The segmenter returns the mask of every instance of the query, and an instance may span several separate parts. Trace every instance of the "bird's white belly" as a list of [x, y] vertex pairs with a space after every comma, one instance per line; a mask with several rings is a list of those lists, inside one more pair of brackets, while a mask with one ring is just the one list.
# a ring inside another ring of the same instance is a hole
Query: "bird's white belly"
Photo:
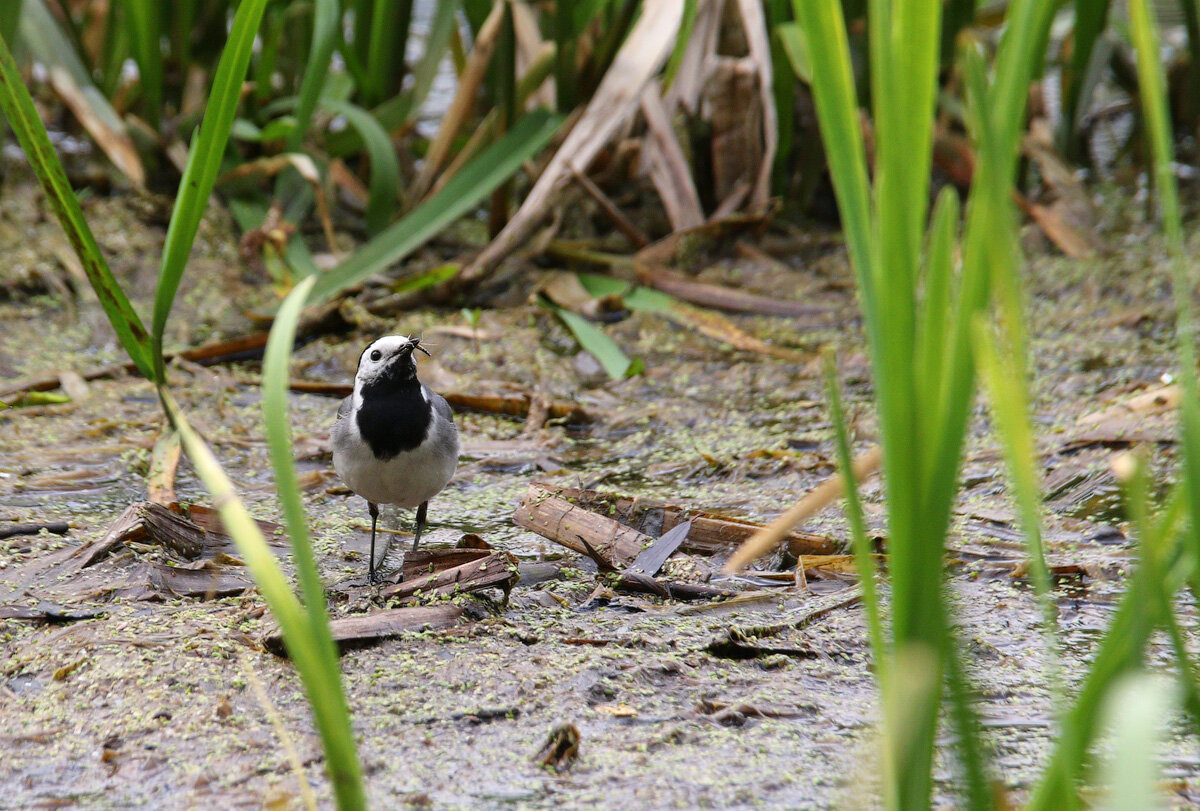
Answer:
[[411, 451], [402, 452], [386, 461], [378, 460], [365, 442], [356, 442], [346, 453], [334, 453], [334, 465], [338, 474], [349, 488], [369, 501], [378, 504], [393, 504], [407, 508], [413, 508], [428, 500], [442, 490], [452, 477], [457, 465], [456, 455], [438, 457], [431, 442], [425, 443]]

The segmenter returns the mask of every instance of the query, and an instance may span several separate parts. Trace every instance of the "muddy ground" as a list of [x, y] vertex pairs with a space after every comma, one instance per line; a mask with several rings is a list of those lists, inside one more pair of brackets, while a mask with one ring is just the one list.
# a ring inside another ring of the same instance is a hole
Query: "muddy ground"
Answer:
[[[361, 347], [380, 332], [421, 332], [434, 354], [421, 373], [436, 389], [472, 392], [507, 386], [579, 404], [598, 417], [590, 427], [540, 426], [477, 412], [457, 416], [465, 447], [457, 477], [431, 505], [428, 546], [449, 546], [470, 531], [519, 556], [525, 577], [502, 606], [497, 593], [473, 606], [474, 623], [414, 634], [345, 653], [341, 662], [373, 806], [452, 808], [811, 808], [872, 806], [879, 759], [874, 733], [878, 715], [861, 606], [848, 600], [853, 578], [811, 571], [808, 591], [786, 586], [760, 590], [750, 600], [682, 604], [625, 594], [597, 595], [594, 565], [513, 524], [512, 511], [532, 481], [640, 495], [767, 521], [831, 474], [831, 434], [820, 377], [812, 366], [732, 349], [655, 314], [638, 313], [606, 329], [647, 371], [617, 384], [603, 381], [558, 321], [525, 298], [539, 271], [519, 266], [506, 284], [504, 307], [482, 310], [475, 338], [458, 309], [425, 309], [314, 340], [296, 351], [294, 374], [312, 380], [349, 383]], [[300, 808], [301, 794], [280, 731], [290, 739], [323, 806], [332, 802], [305, 699], [290, 665], [260, 647], [269, 620], [255, 591], [212, 599], [179, 599], [129, 581], [138, 563], [166, 561], [162, 549], [133, 545], [74, 579], [28, 576], [60, 551], [97, 539], [130, 503], [145, 499], [149, 453], [163, 422], [151, 385], [132, 377], [94, 380], [74, 402], [0, 411], [0, 523], [67, 521], [70, 532], [0, 540], [0, 604], [31, 606], [47, 601], [92, 619], [0, 620], [0, 808]], [[1158, 384], [1171, 367], [1168, 271], [1140, 211], [1113, 192], [1103, 212], [1112, 252], [1107, 258], [1070, 262], [1035, 244], [1029, 286], [1052, 562], [1065, 566], [1058, 590], [1067, 681], [1076, 683], [1105, 627], [1134, 555], [1106, 463], [1138, 437], [1164, 476], [1173, 468], [1168, 421], [1141, 417], [1087, 433], [1075, 421]], [[1033, 782], [1052, 742], [1051, 705], [1036, 604], [1020, 570], [1021, 549], [998, 455], [981, 407], [973, 430], [949, 576], [999, 777], [1018, 792]], [[27, 190], [1, 198], [0, 376], [7, 380], [91, 369], [123, 358], [93, 296], [68, 297], [62, 238]], [[874, 441], [867, 367], [845, 255], [820, 234], [777, 253], [778, 263], [740, 256], [731, 244], [691, 266], [703, 279], [828, 308], [810, 319], [728, 316], [763, 341], [804, 351], [833, 346], [851, 403], [858, 448]], [[262, 435], [255, 362], [209, 367], [177, 362], [170, 371], [174, 390], [259, 518], [279, 519]], [[363, 575], [369, 525], [364, 501], [339, 488], [326, 443], [337, 400], [298, 393], [292, 398], [294, 433], [322, 575], [329, 587]], [[228, 219], [215, 214], [206, 225], [168, 337], [175, 349], [249, 330], [243, 310], [271, 300], [268, 285], [240, 263]], [[145, 314], [163, 233], [162, 201], [121, 197], [91, 201], [87, 216]], [[768, 625], [831, 605], [803, 627], [768, 640], [779, 651], [733, 660], [707, 649], [730, 628]], [[1173, 739], [1164, 765], [1178, 805], [1200, 802], [1200, 762], [1193, 742]], [[563, 773], [548, 772], [531, 759], [550, 731], [569, 721], [583, 736], [577, 761]], [[804, 528], [846, 541], [841, 514], [832, 508]], [[177, 484], [181, 501], [209, 503], [185, 461]], [[873, 529], [884, 535], [879, 484], [864, 488]], [[936, 772], [948, 799], [954, 768], [946, 758]], [[385, 525], [407, 531], [412, 516], [385, 513]], [[260, 682], [282, 725], [275, 726], [253, 683]], [[1182, 605], [1185, 627], [1194, 632], [1195, 612]], [[365, 607], [334, 601], [337, 614]]]

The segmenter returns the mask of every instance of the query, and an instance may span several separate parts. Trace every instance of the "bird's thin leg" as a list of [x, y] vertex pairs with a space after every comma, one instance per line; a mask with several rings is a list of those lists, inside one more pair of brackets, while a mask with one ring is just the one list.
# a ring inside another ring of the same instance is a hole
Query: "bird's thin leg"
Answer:
[[372, 584], [377, 583], [377, 577], [375, 565], [375, 549], [376, 527], [377, 520], [379, 513], [376, 503], [368, 502], [369, 512], [372, 519], [371, 542], [369, 564], [369, 579]]
[[412, 550], [417, 551], [426, 520], [428, 501], [420, 503], [416, 513], [416, 521], [415, 532]]

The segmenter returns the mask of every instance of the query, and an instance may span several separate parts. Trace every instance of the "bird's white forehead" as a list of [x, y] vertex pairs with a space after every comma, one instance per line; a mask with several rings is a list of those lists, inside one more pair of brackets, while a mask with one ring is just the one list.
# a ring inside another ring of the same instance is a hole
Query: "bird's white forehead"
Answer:
[[411, 343], [411, 338], [404, 336], [393, 335], [382, 337], [370, 344], [364, 352], [368, 357], [371, 351], [378, 350], [383, 352], [385, 356], [392, 354], [401, 348]]

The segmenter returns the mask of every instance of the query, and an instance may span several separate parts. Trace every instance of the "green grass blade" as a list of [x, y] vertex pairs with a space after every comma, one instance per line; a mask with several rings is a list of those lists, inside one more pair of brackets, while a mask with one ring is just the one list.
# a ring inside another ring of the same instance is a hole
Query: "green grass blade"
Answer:
[[366, 62], [361, 90], [364, 103], [371, 107], [386, 99], [390, 87], [402, 79], [407, 38], [411, 18], [412, 0], [375, 0], [372, 9], [372, 19], [369, 33]]
[[156, 295], [152, 328], [154, 347], [155, 379], [161, 381], [165, 378], [162, 353], [163, 334], [197, 231], [217, 176], [241, 95], [242, 86], [258, 29], [267, 0], [244, 0], [239, 6], [224, 50], [220, 59], [202, 124], [193, 141], [167, 233]]
[[320, 277], [311, 295], [313, 302], [324, 301], [346, 287], [362, 281], [401, 260], [451, 223], [471, 210], [548, 142], [557, 130], [562, 118], [544, 111], [536, 111], [525, 116], [503, 137], [484, 150], [429, 199], [369, 242], [348, 259]]
[[150, 335], [114, 277], [86, 221], [76, 198], [6, 43], [0, 41], [0, 103], [46, 195], [47, 200], [64, 230], [120, 342], [142, 375], [156, 381]]
[[161, 42], [162, 33], [161, 16], [161, 6], [159, 0], [123, 0], [132, 38], [133, 51], [137, 65], [142, 95], [140, 108], [148, 123], [157, 130], [161, 126], [163, 110], [163, 58]]
[[794, 0], [795, 17], [801, 24], [803, 39], [815, 81], [812, 86], [818, 120], [841, 217], [848, 251], [859, 278], [859, 292], [870, 329], [871, 315], [875, 310], [875, 287], [871, 277], [869, 183], [863, 139], [845, 24], [840, 2], [828, 0]]
[[1130, 29], [1137, 56], [1139, 86], [1143, 109], [1143, 120], [1153, 156], [1154, 184], [1170, 256], [1177, 318], [1177, 352], [1179, 364], [1179, 383], [1183, 392], [1180, 405], [1180, 423], [1185, 475], [1184, 480], [1193, 517], [1190, 533], [1192, 555], [1200, 555], [1200, 401], [1200, 386], [1197, 382], [1197, 355], [1195, 345], [1195, 316], [1191, 298], [1192, 282], [1188, 274], [1177, 185], [1173, 173], [1172, 139], [1158, 35], [1146, 0], [1129, 0]]
[[927, 267], [921, 299], [922, 307], [918, 318], [915, 353], [919, 367], [919, 379], [926, 381], [941, 381], [944, 370], [942, 364], [945, 354], [947, 319], [946, 314], [952, 311], [954, 267], [960, 211], [958, 194], [951, 186], [940, 191], [934, 211], [926, 263]]
[[10, 2], [0, 3], [0, 39], [7, 43], [15, 42], [17, 33], [23, 10], [24, 0], [10, 0]]
[[311, 48], [301, 83], [294, 115], [296, 124], [287, 141], [287, 151], [296, 151], [310, 125], [328, 75], [333, 52], [339, 40], [340, 4], [337, 0], [314, 0], [313, 13], [313, 32]]
[[827, 353], [824, 360], [826, 389], [829, 399], [829, 412], [835, 431], [838, 470], [844, 482], [845, 515], [850, 526], [852, 547], [863, 595], [863, 603], [866, 609], [868, 629], [877, 679], [882, 683], [886, 678], [888, 648], [885, 642], [881, 612], [875, 583], [876, 571], [873, 549], [867, 535], [863, 510], [853, 469], [850, 445], [836, 364], [832, 355]]
[[792, 22], [779, 25], [775, 30], [775, 35], [783, 49], [793, 73], [806, 84], [812, 84], [812, 69], [801, 27], [798, 23]]
[[[1180, 554], [1179, 531], [1185, 504], [1181, 488], [1175, 491], [1157, 520], [1149, 517], [1146, 474], [1134, 456], [1127, 456], [1128, 462], [1117, 471], [1124, 484], [1127, 509], [1140, 543], [1141, 559], [1098, 647], [1074, 705], [1064, 717], [1056, 747], [1028, 805], [1029, 811], [1053, 811], [1078, 807], [1076, 780], [1086, 764], [1088, 753], [1098, 733], [1103, 704], [1119, 678], [1141, 666], [1145, 649], [1154, 630], [1170, 618], [1174, 596], [1183, 583], [1196, 573], [1196, 557]], [[1185, 673], [1191, 662], [1184, 658]]]
[[[209, 448], [190, 426], [169, 391], [162, 390], [160, 394], [165, 409], [179, 433], [184, 449], [218, 509], [223, 523], [280, 627], [288, 653], [299, 674], [323, 738], [326, 723], [336, 724], [334, 717], [345, 707], [340, 688], [340, 672], [336, 666], [329, 668], [326, 646], [313, 633], [309, 617], [289, 585], [287, 579], [258, 526], [236, 493], [232, 483]], [[335, 759], [341, 760], [348, 751], [354, 758], [353, 738], [336, 751], [326, 751], [339, 809], [358, 809], [366, 807], [360, 782], [333, 771]]]
[[362, 771], [356, 750], [347, 702], [341, 684], [337, 653], [328, 622], [324, 590], [313, 553], [306, 515], [293, 459], [288, 402], [291, 351], [301, 310], [316, 277], [309, 277], [291, 292], [280, 307], [270, 333], [263, 363], [262, 405], [268, 446], [304, 603], [313, 656], [319, 661], [321, 701], [312, 700], [313, 710], [324, 746], [329, 773], [341, 808], [357, 808], [364, 806]]
[[400, 171], [396, 153], [389, 135], [374, 117], [362, 108], [347, 102], [323, 99], [322, 106], [345, 118], [347, 123], [358, 132], [366, 149], [371, 165], [368, 202], [366, 212], [367, 225], [371, 233], [378, 233], [390, 223], [397, 209], [397, 193], [400, 187]]
[[1161, 787], [1162, 777], [1158, 759], [1162, 752], [1166, 728], [1175, 704], [1173, 691], [1163, 678], [1143, 674], [1126, 676], [1114, 688], [1105, 710], [1106, 725], [1112, 732], [1114, 749], [1107, 771], [1111, 783], [1107, 800], [1099, 807], [1111, 809], [1139, 809], [1150, 811], [1167, 807]]
[[632, 360], [596, 325], [574, 312], [552, 305], [551, 308], [570, 330], [584, 350], [594, 356], [611, 379], [619, 380], [637, 373], [641, 368], [641, 364], [637, 361]]
[[1008, 356], [1002, 355], [996, 339], [980, 316], [976, 323], [975, 338], [976, 360], [1005, 457], [1026, 546], [1032, 583], [1043, 616], [1042, 629], [1045, 640], [1048, 682], [1056, 716], [1061, 716], [1063, 693], [1061, 673], [1058, 662], [1058, 645], [1057, 610], [1052, 591], [1052, 581], [1043, 546], [1041, 511], [1042, 501], [1038, 478], [1034, 438], [1029, 417], [1029, 394], [1024, 365], [1014, 359], [1016, 350], [1010, 347]]

